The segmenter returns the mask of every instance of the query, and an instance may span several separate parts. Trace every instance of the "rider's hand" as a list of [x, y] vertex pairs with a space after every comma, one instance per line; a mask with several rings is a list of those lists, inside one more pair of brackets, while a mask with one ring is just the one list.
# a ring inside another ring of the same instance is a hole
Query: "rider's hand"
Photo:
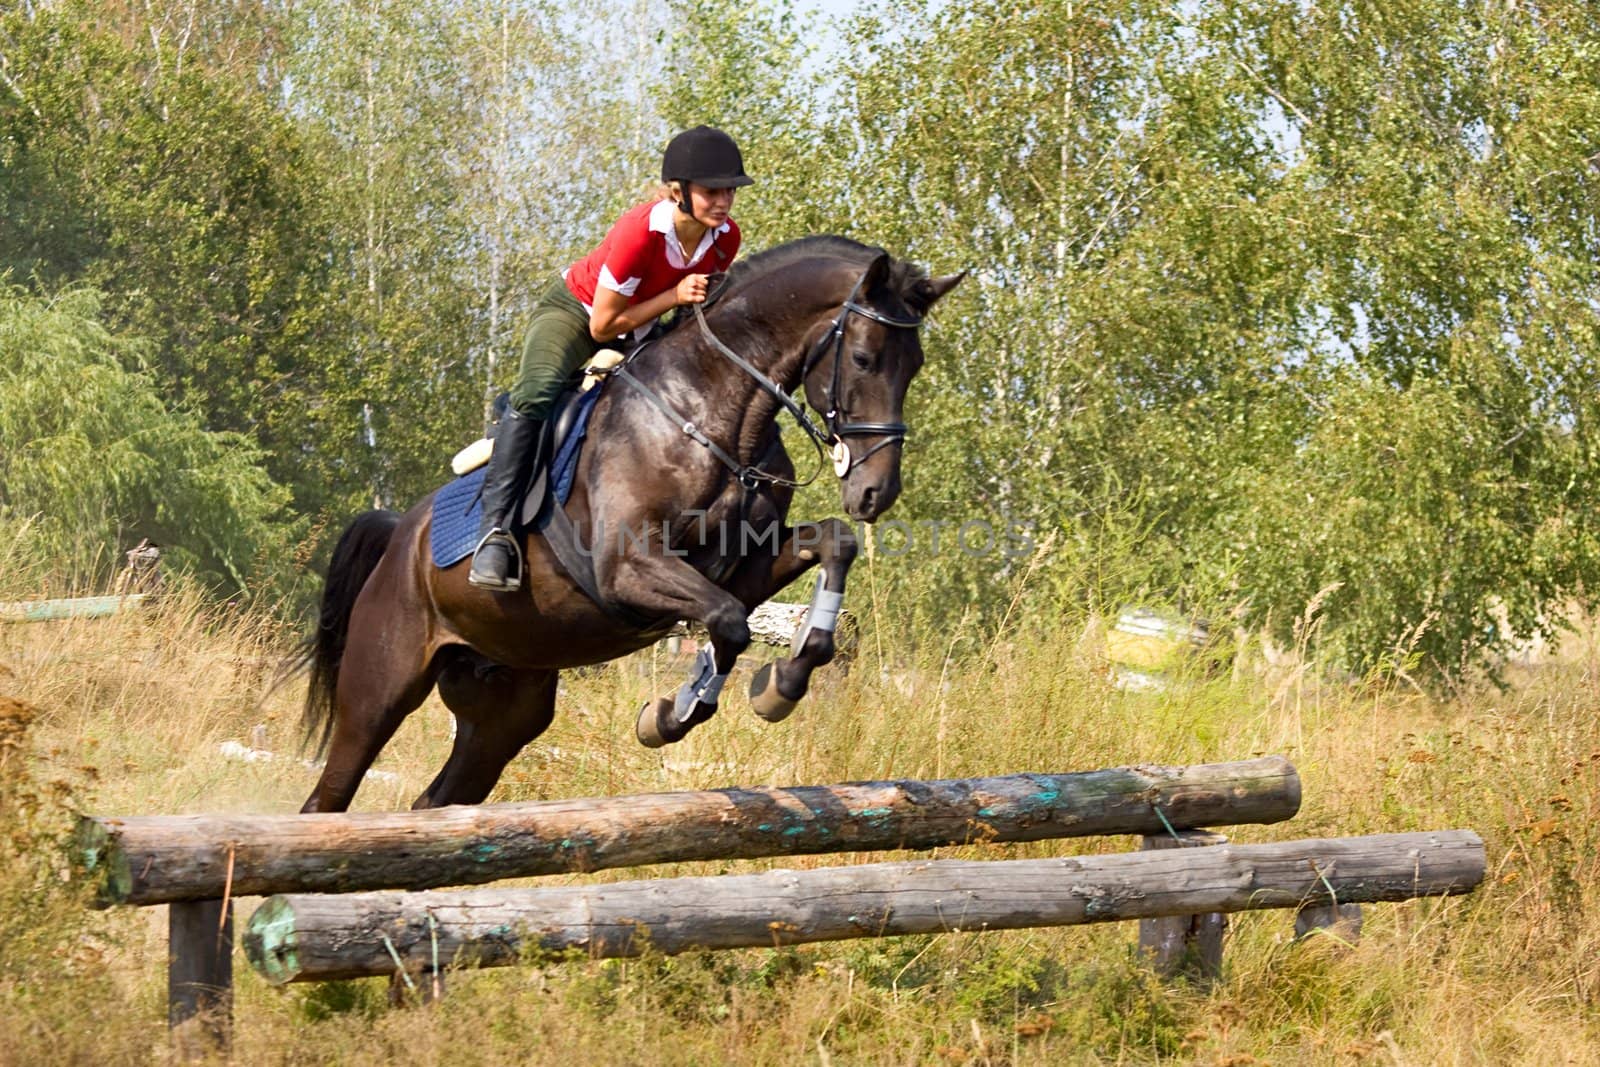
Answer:
[[701, 303], [705, 301], [708, 289], [708, 279], [706, 275], [692, 274], [683, 278], [678, 284], [676, 290], [677, 303], [681, 305]]

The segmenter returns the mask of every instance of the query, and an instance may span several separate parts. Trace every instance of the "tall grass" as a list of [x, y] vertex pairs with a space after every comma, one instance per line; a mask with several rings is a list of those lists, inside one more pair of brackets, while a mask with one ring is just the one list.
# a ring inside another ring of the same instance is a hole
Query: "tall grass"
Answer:
[[[909, 1064], [1600, 1063], [1600, 927], [1594, 922], [1600, 878], [1600, 652], [1591, 635], [1574, 638], [1556, 661], [1516, 671], [1513, 687], [1439, 700], [1421, 694], [1396, 673], [1332, 683], [1294, 654], [1243, 649], [1230, 668], [1200, 668], [1163, 693], [1132, 694], [1111, 687], [1093, 619], [1049, 630], [983, 630], [953, 619], [943, 641], [908, 655], [891, 627], [869, 619], [849, 671], [830, 667], [792, 720], [770, 727], [746, 712], [736, 677], [723, 712], [681, 744], [651, 753], [631, 738], [638, 703], [679, 683], [688, 663], [657, 651], [564, 679], [557, 722], [509, 767], [493, 800], [509, 800], [749, 784], [972, 775], [1289, 755], [1305, 780], [1305, 807], [1291, 824], [1230, 830], [1235, 841], [1469, 826], [1488, 842], [1490, 878], [1471, 898], [1370, 906], [1360, 943], [1292, 942], [1288, 912], [1252, 913], [1231, 920], [1225, 978], [1209, 990], [1157, 982], [1136, 964], [1131, 925], [910, 938], [655, 959], [536, 966], [453, 976], [447, 998], [429, 1008], [390, 1010], [383, 981], [269, 989], [237, 961], [235, 1061], [253, 1063]], [[234, 613], [181, 588], [139, 615], [0, 628], [0, 767], [7, 781], [0, 822], [0, 1063], [163, 1061], [165, 923], [160, 909], [92, 913], [62, 871], [58, 841], [76, 808], [107, 814], [295, 810], [315, 780], [296, 752], [299, 688], [270, 685], [293, 636], [262, 615]], [[449, 715], [431, 698], [385, 751], [356, 806], [402, 808], [425, 786], [449, 750]], [[944, 850], [940, 854], [1001, 857], [1128, 850], [1127, 838]], [[867, 855], [665, 867], [645, 874], [699, 873], [868, 861]], [[264, 738], [273, 761], [231, 762], [218, 746]]]

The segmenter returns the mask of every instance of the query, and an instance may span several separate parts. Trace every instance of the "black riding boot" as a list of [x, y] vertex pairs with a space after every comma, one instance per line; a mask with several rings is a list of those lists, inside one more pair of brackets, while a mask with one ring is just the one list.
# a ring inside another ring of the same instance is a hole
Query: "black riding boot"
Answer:
[[500, 420], [482, 490], [483, 514], [468, 579], [471, 585], [513, 592], [521, 587], [521, 550], [511, 533], [513, 511], [518, 505], [538, 450], [544, 425], [543, 420], [521, 416], [515, 409], [508, 409]]

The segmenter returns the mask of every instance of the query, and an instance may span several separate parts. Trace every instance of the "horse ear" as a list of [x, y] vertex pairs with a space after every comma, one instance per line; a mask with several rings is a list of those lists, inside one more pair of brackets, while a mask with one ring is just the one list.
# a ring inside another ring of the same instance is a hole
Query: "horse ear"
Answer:
[[860, 291], [864, 293], [870, 292], [888, 281], [891, 272], [892, 258], [886, 251], [879, 251], [868, 267], [862, 279]]
[[936, 303], [956, 287], [967, 275], [966, 270], [958, 273], [935, 278], [923, 279], [917, 282], [908, 298], [908, 302], [920, 314], [926, 314], [931, 308]]
[[954, 289], [967, 275], [967, 270], [929, 280], [933, 293], [933, 298], [931, 302], [936, 302]]

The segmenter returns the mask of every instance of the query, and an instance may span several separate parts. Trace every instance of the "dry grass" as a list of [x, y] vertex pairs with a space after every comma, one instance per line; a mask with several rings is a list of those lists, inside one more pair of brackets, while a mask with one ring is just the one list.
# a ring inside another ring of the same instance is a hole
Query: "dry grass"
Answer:
[[[724, 713], [679, 746], [651, 753], [632, 741], [632, 714], [644, 696], [674, 687], [686, 664], [657, 653], [565, 680], [558, 722], [509, 768], [495, 800], [751, 784], [969, 775], [1233, 759], [1280, 751], [1295, 760], [1305, 782], [1305, 809], [1292, 824], [1236, 830], [1237, 841], [1467, 826], [1489, 844], [1490, 880], [1473, 898], [1370, 907], [1360, 944], [1290, 943], [1287, 912], [1240, 915], [1230, 929], [1225, 980], [1210, 991], [1158, 984], [1133, 963], [1131, 925], [921, 938], [458, 974], [446, 1000], [428, 1009], [388, 1010], [382, 981], [268, 989], [239, 960], [234, 1059], [240, 1063], [658, 1064], [1356, 1064], [1600, 1064], [1600, 926], [1595, 923], [1600, 877], [1600, 654], [1592, 638], [1571, 641], [1560, 660], [1521, 672], [1513, 689], [1436, 702], [1403, 684], [1332, 685], [1293, 665], [1200, 678], [1162, 694], [1124, 694], [1109, 687], [1090, 628], [1000, 643], [963, 631], [927, 660], [881, 659], [871, 634], [848, 675], [832, 669], [790, 722], [767, 727], [745, 710], [736, 678]], [[0, 1063], [164, 1061], [164, 936], [162, 911], [87, 912], [48, 847], [72, 803], [101, 814], [295, 810], [313, 783], [296, 752], [299, 688], [268, 692], [273, 667], [293, 637], [178, 594], [149, 612], [106, 620], [0, 627], [0, 767], [7, 780], [0, 850]], [[448, 713], [430, 699], [377, 764], [398, 780], [366, 783], [358, 807], [401, 808], [426, 785], [448, 750]], [[968, 851], [995, 856], [1126, 850], [1126, 839]], [[218, 751], [222, 741], [248, 742], [259, 724], [279, 760], [233, 763]], [[685, 865], [653, 874], [760, 868], [775, 863]]]

